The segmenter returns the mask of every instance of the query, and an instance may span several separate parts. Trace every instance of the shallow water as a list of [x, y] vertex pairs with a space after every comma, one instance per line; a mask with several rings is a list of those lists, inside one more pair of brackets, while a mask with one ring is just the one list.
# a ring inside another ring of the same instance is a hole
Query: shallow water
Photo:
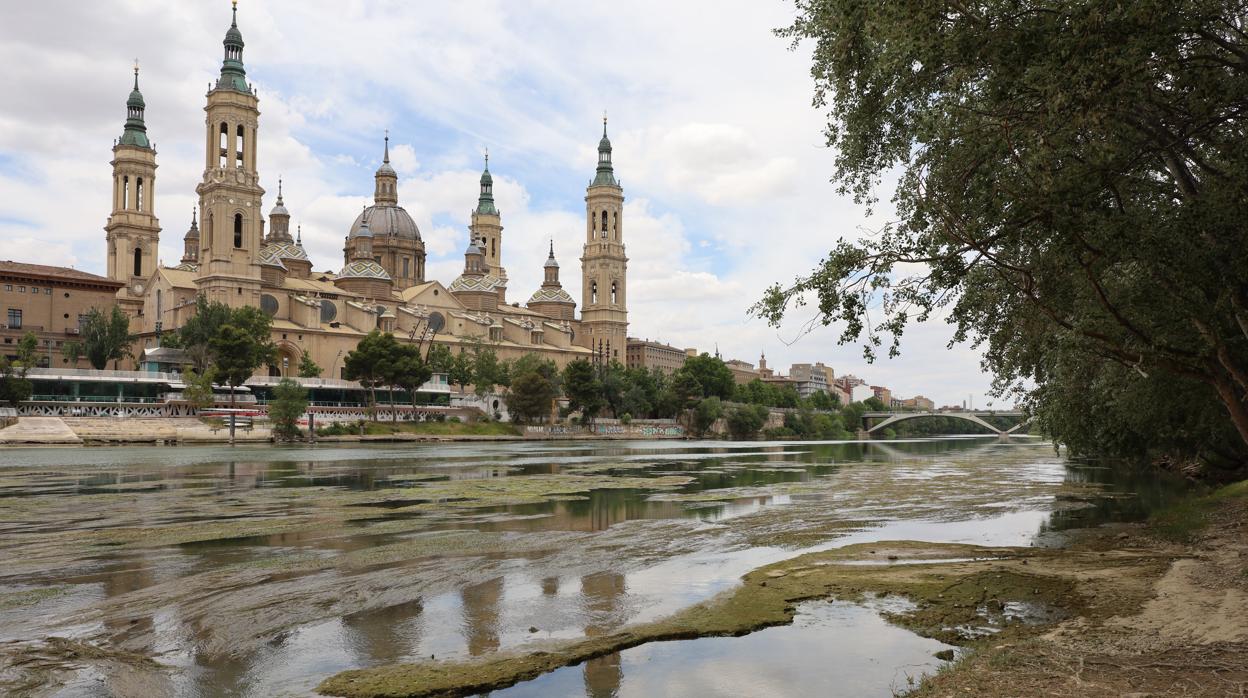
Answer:
[[[533, 639], [582, 637], [661, 617], [731, 587], [749, 569], [812, 550], [866, 541], [904, 539], [1001, 545], [1057, 544], [1062, 529], [1141, 517], [1179, 489], [1157, 474], [1069, 464], [1044, 443], [995, 437], [852, 443], [570, 442], [284, 447], [0, 449], [0, 682], [16, 648], [55, 634], [153, 657], [171, 669], [150, 671], [141, 692], [181, 695], [306, 695], [325, 677], [344, 669], [423, 659], [459, 659], [522, 646]], [[937, 665], [931, 654], [943, 646], [886, 624], [870, 608], [840, 603], [806, 604], [792, 627], [767, 629], [743, 638], [714, 638], [643, 646], [520, 684], [500, 695], [888, 695]], [[101, 667], [67, 664], [36, 678], [71, 695], [125, 694], [133, 679]]]

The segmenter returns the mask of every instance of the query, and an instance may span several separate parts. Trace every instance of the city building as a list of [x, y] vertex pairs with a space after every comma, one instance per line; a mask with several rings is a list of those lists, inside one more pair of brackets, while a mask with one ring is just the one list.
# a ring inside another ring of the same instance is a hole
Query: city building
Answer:
[[802, 363], [790, 365], [789, 378], [795, 382], [799, 395], [803, 397], [808, 397], [816, 393], [829, 391], [828, 376], [831, 370], [820, 362], [814, 364]]
[[[487, 155], [467, 233], [463, 273], [447, 285], [426, 277], [426, 253], [420, 230], [398, 199], [398, 174], [390, 164], [387, 133], [381, 163], [374, 176], [373, 203], [346, 225], [341, 269], [317, 273], [302, 243], [301, 229], [290, 230], [291, 217], [280, 182], [266, 225], [259, 154], [261, 141], [259, 100], [246, 75], [243, 59], [244, 42], [235, 11], [225, 37], [220, 74], [207, 92], [204, 170], [196, 190], [199, 202], [183, 241], [184, 255], [177, 266], [160, 266], [157, 255], [161, 227], [155, 214], [157, 154], [148, 136], [137, 66], [123, 132], [112, 150], [113, 207], [106, 224], [107, 287], [132, 319], [132, 330], [140, 338], [134, 354], [159, 346], [160, 334], [180, 328], [194, 312], [197, 296], [236, 307], [254, 305], [272, 317], [278, 360], [267, 373], [284, 376], [307, 355], [333, 378], [340, 378], [344, 357], [368, 331], [379, 328], [405, 340], [446, 344], [455, 352], [484, 341], [506, 360], [534, 351], [562, 365], [577, 358], [625, 359], [627, 340], [627, 258], [624, 244], [623, 191], [615, 177], [605, 117], [595, 175], [585, 191], [586, 224], [581, 253], [582, 299], [579, 319], [575, 301], [561, 286], [553, 241], [543, 264], [544, 281], [524, 305], [507, 302], [508, 276], [503, 264], [503, 213], [495, 204]], [[527, 250], [534, 265], [541, 263], [540, 250]], [[61, 283], [86, 283], [66, 276]], [[70, 320], [77, 313], [59, 309]]]
[[761, 377], [759, 371], [755, 369], [753, 364], [737, 359], [732, 359], [724, 362], [733, 375], [735, 382], [739, 385], [743, 385], [748, 383]]
[[670, 375], [683, 366], [687, 355], [684, 350], [660, 342], [635, 338], [628, 338], [626, 349], [626, 367], [631, 368], [643, 368], [649, 370], [658, 370], [665, 374]]
[[875, 397], [875, 391], [864, 383], [860, 383], [856, 385], [853, 385], [849, 392], [850, 398], [850, 402], [862, 402], [871, 397]]
[[33, 331], [39, 342], [39, 363], [45, 366], [74, 368], [62, 352], [65, 342], [79, 340], [81, 324], [91, 308], [108, 309], [116, 302], [116, 297], [124, 282], [69, 268], [7, 261], [0, 261], [0, 300], [4, 313], [0, 328], [0, 354], [10, 359], [16, 358], [16, 346], [24, 335]]
[[892, 403], [892, 396], [891, 392], [888, 388], [881, 386], [870, 386], [873, 396], [879, 400], [885, 407], [891, 407]]
[[923, 396], [919, 395], [912, 398], [894, 400], [894, 406], [903, 409], [919, 411], [929, 411], [933, 410], [935, 406], [933, 401]]
[[770, 368], [767, 365], [765, 353], [760, 353], [760, 358], [757, 370], [761, 379], [765, 381], [774, 376], [774, 371]]

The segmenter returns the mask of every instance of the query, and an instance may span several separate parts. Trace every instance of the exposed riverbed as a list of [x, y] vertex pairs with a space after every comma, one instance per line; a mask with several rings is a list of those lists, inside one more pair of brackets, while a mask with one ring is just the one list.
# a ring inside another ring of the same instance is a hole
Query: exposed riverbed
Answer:
[[[658, 620], [736, 586], [748, 571], [804, 553], [885, 539], [1001, 546], [1056, 545], [1064, 528], [1140, 518], [1179, 488], [1157, 475], [1069, 464], [1037, 441], [996, 437], [832, 444], [673, 442], [443, 444], [342, 447], [217, 447], [0, 450], [0, 688], [40, 695], [308, 695], [324, 679], [343, 670], [423, 660], [462, 661], [539, 643], [593, 637], [633, 624]], [[940, 664], [932, 655], [947, 646], [884, 623], [873, 604], [807, 602], [792, 624], [744, 636], [647, 644], [549, 673], [497, 695], [806, 695], [813, 685], [824, 695], [889, 696]]]

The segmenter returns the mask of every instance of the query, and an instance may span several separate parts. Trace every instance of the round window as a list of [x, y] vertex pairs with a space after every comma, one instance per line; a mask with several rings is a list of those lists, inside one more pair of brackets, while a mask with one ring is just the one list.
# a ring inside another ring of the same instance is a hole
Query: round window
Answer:
[[260, 306], [262, 311], [271, 317], [275, 316], [278, 312], [279, 306], [278, 300], [273, 296], [269, 294], [262, 294], [260, 300]]
[[328, 323], [332, 322], [336, 319], [337, 311], [335, 304], [330, 299], [322, 299], [320, 303], [320, 318], [322, 323]]

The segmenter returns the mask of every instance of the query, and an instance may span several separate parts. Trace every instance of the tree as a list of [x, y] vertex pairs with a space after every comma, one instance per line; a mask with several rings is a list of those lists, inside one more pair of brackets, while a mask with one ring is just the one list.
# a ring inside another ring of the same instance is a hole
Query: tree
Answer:
[[701, 397], [718, 397], [722, 400], [731, 399], [735, 389], [735, 380], [731, 371], [721, 359], [704, 353], [699, 356], [688, 357], [684, 364], [676, 373], [690, 376], [697, 381], [701, 389]]
[[297, 440], [300, 436], [298, 421], [308, 409], [308, 391], [297, 382], [285, 377], [274, 387], [273, 399], [268, 406], [268, 414], [272, 427], [272, 434], [275, 440]]
[[888, 409], [878, 397], [872, 396], [864, 400], [862, 404], [870, 411], [888, 411]]
[[82, 343], [76, 340], [72, 340], [63, 343], [61, 349], [61, 353], [68, 363], [70, 368], [76, 368], [79, 360], [84, 355], [84, 348]]
[[766, 423], [769, 413], [768, 407], [760, 405], [739, 405], [729, 409], [725, 416], [726, 426], [729, 433], [734, 439], [747, 439], [755, 437]]
[[422, 357], [419, 346], [411, 344], [397, 344], [394, 350], [396, 355], [392, 360], [392, 379], [395, 385], [408, 392], [413, 408], [417, 405], [419, 389], [429, 381], [433, 374], [433, 370]]
[[562, 381], [557, 367], [555, 363], [534, 353], [528, 353], [511, 363], [509, 368], [511, 377], [509, 390], [505, 397], [509, 412], [513, 420], [523, 423], [543, 421], [545, 416], [550, 413], [552, 402], [557, 395]]
[[474, 390], [478, 397], [482, 397], [488, 393], [493, 392], [495, 385], [501, 384], [507, 380], [493, 348], [478, 344], [473, 348], [472, 359], [472, 370]]
[[312, 360], [310, 354], [305, 352], [301, 358], [298, 369], [298, 376], [302, 378], [313, 378], [320, 377], [323, 369]]
[[382, 332], [375, 329], [359, 341], [355, 349], [347, 353], [344, 360], [343, 375], [345, 379], [357, 381], [368, 391], [370, 416], [376, 422], [376, 388], [386, 384], [390, 362], [394, 356], [393, 348], [397, 343], [392, 334]]
[[810, 405], [815, 409], [829, 411], [835, 410], [839, 408], [839, 399], [836, 395], [823, 391], [816, 391], [809, 397]]
[[[210, 343], [215, 369], [218, 377], [226, 382], [230, 389], [230, 408], [235, 409], [237, 387], [241, 385], [261, 366], [272, 362], [275, 355], [275, 347], [269, 338], [269, 329], [249, 325], [246, 311], [258, 309], [244, 307], [236, 311], [244, 321], [244, 326], [227, 324], [220, 327]], [[234, 436], [234, 419], [230, 418], [230, 438], [232, 444]], [[261, 314], [267, 322], [269, 316]]]
[[164, 346], [180, 345], [186, 353], [196, 371], [204, 372], [212, 362], [210, 343], [222, 326], [234, 320], [230, 306], [220, 302], [210, 302], [204, 295], [198, 295], [196, 299], [195, 313], [171, 337], [173, 344], [163, 339]]
[[113, 361], [116, 369], [118, 361], [132, 355], [130, 347], [135, 338], [129, 331], [129, 319], [119, 307], [113, 305], [107, 313], [95, 307], [89, 310], [81, 326], [82, 346], [87, 359], [96, 370], [106, 369], [109, 361]]
[[723, 413], [722, 401], [717, 397], [708, 397], [701, 400], [694, 409], [693, 422], [693, 428], [696, 435], [700, 437], [706, 434]]
[[431, 344], [426, 360], [435, 373], [450, 374], [455, 358], [446, 344]]
[[0, 356], [0, 402], [6, 403], [13, 407], [17, 407], [22, 402], [29, 399], [33, 393], [33, 383], [26, 378], [28, 366], [20, 364], [15, 364], [5, 357]]
[[583, 358], [567, 363], [563, 375], [563, 389], [572, 410], [581, 410], [583, 423], [591, 423], [604, 405], [602, 385], [598, 378], [596, 368]]
[[520, 423], [540, 423], [550, 412], [552, 401], [557, 393], [554, 385], [549, 378], [538, 371], [528, 371], [513, 378], [512, 383], [505, 399], [511, 418]]
[[[994, 394], [1022, 396], [1059, 442], [1094, 432], [1127, 433], [1121, 412], [1099, 409], [1116, 388], [1155, 394], [1160, 386], [1220, 407], [1230, 428], [1213, 430], [1224, 441], [1204, 446], [1191, 437], [1176, 445], [1186, 450], [1232, 452], [1240, 464], [1248, 453], [1248, 300], [1247, 218], [1248, 136], [1242, 128], [1243, 96], [1248, 89], [1248, 45], [1244, 3], [1207, 0], [1122, 3], [931, 3], [914, 0], [865, 4], [848, 0], [797, 0], [797, 19], [780, 35], [814, 42], [815, 105], [829, 111], [828, 141], [837, 151], [833, 182], [870, 208], [875, 184], [899, 172], [894, 196], [898, 221], [863, 239], [841, 240], [811, 274], [769, 290], [753, 311], [777, 324], [791, 304], [814, 303], [817, 324], [841, 324], [841, 342], [862, 342], [869, 359], [887, 341], [894, 355], [906, 325], [941, 310], [955, 327], [954, 339], [984, 348], [984, 366], [994, 374]], [[1103, 376], [1072, 415], [1054, 388], [1070, 389], [1077, 375]], [[1178, 404], [1164, 400], [1147, 414], [1157, 425], [1185, 420]], [[1150, 447], [1166, 446], [1145, 431], [1138, 433]]]
[[448, 371], [448, 380], [451, 385], [458, 386], [459, 392], [463, 392], [465, 387], [473, 382], [474, 378], [472, 357], [466, 352], [461, 350], [461, 352], [455, 355]]
[[687, 409], [693, 406], [701, 397], [703, 393], [702, 387], [697, 378], [690, 374], [678, 370], [674, 374], [670, 384], [672, 395], [679, 410]]
[[196, 371], [193, 367], [187, 366], [183, 373], [182, 380], [185, 385], [182, 396], [198, 411], [212, 406], [215, 402], [214, 385], [216, 371], [212, 366], [201, 373]]

